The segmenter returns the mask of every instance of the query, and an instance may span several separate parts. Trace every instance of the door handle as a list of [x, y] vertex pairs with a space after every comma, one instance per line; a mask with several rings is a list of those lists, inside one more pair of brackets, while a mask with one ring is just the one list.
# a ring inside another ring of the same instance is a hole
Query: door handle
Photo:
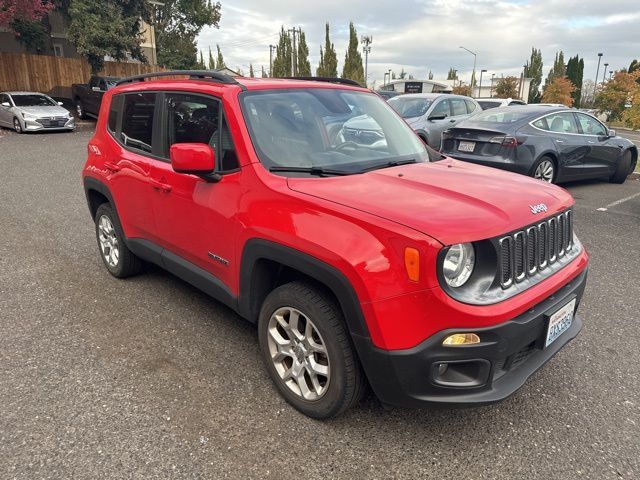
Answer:
[[587, 141], [588, 144], [595, 144], [595, 142], [593, 141]]
[[448, 122], [453, 123], [457, 121], [454, 119], [452, 119]]
[[164, 192], [168, 193], [172, 190], [172, 186], [168, 184], [161, 182], [161, 181], [151, 178], [150, 177], [149, 182], [153, 188], [164, 191]]
[[117, 172], [121, 170], [121, 167], [118, 165], [111, 162], [105, 162], [104, 165], [105, 168], [114, 172]]
[[555, 142], [560, 143], [564, 143], [564, 140], [556, 139], [554, 139]]

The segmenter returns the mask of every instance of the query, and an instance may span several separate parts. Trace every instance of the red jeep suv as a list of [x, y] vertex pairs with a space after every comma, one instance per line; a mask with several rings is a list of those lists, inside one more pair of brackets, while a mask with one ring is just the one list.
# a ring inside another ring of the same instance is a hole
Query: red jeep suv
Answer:
[[102, 259], [110, 274], [120, 279], [140, 272], [144, 261], [157, 264], [229, 306], [257, 327], [260, 348], [268, 372], [282, 396], [297, 409], [314, 418], [332, 418], [358, 402], [368, 385], [384, 404], [415, 406], [446, 403], [477, 405], [501, 400], [516, 391], [531, 375], [580, 332], [582, 322], [575, 314], [586, 283], [588, 255], [573, 231], [573, 199], [564, 189], [519, 175], [448, 159], [427, 148], [410, 128], [377, 94], [346, 81], [234, 78], [214, 72], [181, 71], [128, 78], [104, 95], [95, 134], [89, 143], [83, 181]]

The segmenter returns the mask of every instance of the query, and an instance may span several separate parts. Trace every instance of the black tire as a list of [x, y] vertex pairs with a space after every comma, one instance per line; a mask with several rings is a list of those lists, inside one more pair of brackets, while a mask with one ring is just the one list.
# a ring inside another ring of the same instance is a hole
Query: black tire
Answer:
[[[553, 158], [545, 155], [540, 158], [535, 162], [530, 170], [529, 175], [534, 178], [537, 178], [542, 181], [549, 183], [555, 183], [557, 179], [558, 174], [557, 169], [557, 165]], [[552, 168], [551, 175], [550, 179], [543, 178], [539, 178], [536, 175], [537, 169], [544, 163], [550, 164]]]
[[14, 131], [19, 134], [25, 133], [24, 132], [24, 130], [22, 128], [22, 126], [18, 118], [16, 117], [13, 118]]
[[[263, 303], [259, 316], [258, 333], [261, 352], [268, 372], [278, 390], [288, 403], [307, 416], [318, 419], [329, 419], [339, 415], [359, 401], [365, 392], [366, 381], [357, 357], [352, 346], [349, 334], [344, 322], [342, 311], [330, 295], [311, 284], [295, 281], [278, 287], [269, 294]], [[291, 389], [281, 377], [271, 356], [269, 342], [269, 323], [273, 314], [286, 307], [295, 309], [301, 312], [305, 325], [308, 317], [319, 334], [319, 341], [324, 345], [329, 367], [329, 378], [325, 385], [326, 389], [320, 397], [314, 400], [308, 400]]]
[[615, 172], [608, 180], [612, 183], [621, 184], [625, 182], [628, 175], [632, 172], [636, 165], [632, 165], [633, 161], [633, 158], [631, 150], [627, 150], [623, 153], [622, 157], [618, 163]]
[[75, 102], [76, 111], [76, 115], [81, 119], [85, 119], [87, 118], [83, 103], [80, 99], [76, 99]]
[[[112, 206], [108, 203], [103, 203], [98, 207], [95, 217], [95, 221], [96, 237], [101, 258], [107, 269], [114, 277], [120, 278], [124, 278], [135, 275], [141, 271], [143, 265], [141, 260], [129, 250], [125, 242], [125, 238], [118, 218]], [[117, 248], [117, 261], [111, 264], [107, 257], [101, 241], [101, 221], [104, 216], [113, 228], [113, 233], [118, 244], [114, 244]]]

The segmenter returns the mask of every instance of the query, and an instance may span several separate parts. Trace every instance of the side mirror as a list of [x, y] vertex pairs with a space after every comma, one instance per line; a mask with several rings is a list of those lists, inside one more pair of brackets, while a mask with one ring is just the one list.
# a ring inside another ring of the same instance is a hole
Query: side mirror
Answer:
[[4, 107], [10, 108], [9, 107], [11, 106], [9, 102], [3, 102], [0, 104]]
[[97, 92], [101, 92], [102, 90], [101, 91], [100, 87], [94, 86], [93, 88], [92, 86], [92, 91]]
[[63, 106], [63, 102], [58, 101], [57, 103], [59, 106]]
[[433, 114], [428, 117], [428, 120], [432, 121], [433, 120], [442, 120], [446, 118], [447, 116], [448, 115], [442, 113], [440, 114]]
[[172, 167], [177, 173], [192, 174], [205, 177], [211, 180], [216, 181], [220, 179], [219, 175], [214, 175], [215, 165], [215, 152], [209, 145], [202, 143], [177, 143], [170, 146], [170, 158]]
[[608, 137], [611, 138], [616, 136], [616, 131], [612, 129], [609, 129], [608, 132]]

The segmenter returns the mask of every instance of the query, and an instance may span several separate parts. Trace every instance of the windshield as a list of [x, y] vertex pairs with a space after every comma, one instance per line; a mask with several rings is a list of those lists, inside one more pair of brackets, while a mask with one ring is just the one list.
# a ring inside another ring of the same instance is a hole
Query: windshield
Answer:
[[433, 102], [429, 99], [423, 98], [399, 97], [395, 97], [389, 100], [389, 105], [404, 118], [408, 118], [419, 117], [425, 114]]
[[40, 106], [57, 106], [57, 104], [54, 100], [47, 96], [39, 94], [13, 94], [12, 97], [14, 103], [17, 107]]
[[476, 123], [493, 123], [506, 124], [520, 121], [526, 117], [531, 115], [531, 113], [527, 111], [523, 112], [518, 109], [511, 109], [507, 107], [504, 107], [500, 109], [489, 109], [478, 114], [472, 117], [469, 121]]
[[273, 90], [242, 93], [242, 110], [256, 151], [262, 163], [271, 170], [296, 169], [323, 169], [348, 173], [357, 173], [386, 166], [394, 162], [429, 161], [429, 154], [421, 141], [415, 134], [389, 107], [386, 102], [375, 94], [337, 89], [318, 88], [311, 89]]

